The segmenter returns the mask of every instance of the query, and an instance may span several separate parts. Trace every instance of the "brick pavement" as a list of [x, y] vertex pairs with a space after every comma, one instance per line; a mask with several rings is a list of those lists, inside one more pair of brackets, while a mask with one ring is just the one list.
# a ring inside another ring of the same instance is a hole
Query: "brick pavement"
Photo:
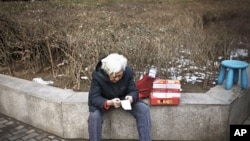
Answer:
[[42, 130], [38, 129], [26, 124], [11, 118], [4, 115], [0, 113], [0, 141], [88, 141], [86, 140], [72, 140], [64, 139], [46, 132]]

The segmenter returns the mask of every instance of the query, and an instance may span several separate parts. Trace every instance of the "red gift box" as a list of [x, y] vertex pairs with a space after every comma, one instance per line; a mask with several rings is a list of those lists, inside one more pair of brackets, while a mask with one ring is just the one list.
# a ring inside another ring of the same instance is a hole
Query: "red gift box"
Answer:
[[153, 105], [178, 105], [180, 100], [181, 93], [180, 92], [181, 88], [180, 81], [178, 80], [171, 80], [161, 79], [157, 79], [153, 82], [152, 91], [150, 95], [150, 104]]

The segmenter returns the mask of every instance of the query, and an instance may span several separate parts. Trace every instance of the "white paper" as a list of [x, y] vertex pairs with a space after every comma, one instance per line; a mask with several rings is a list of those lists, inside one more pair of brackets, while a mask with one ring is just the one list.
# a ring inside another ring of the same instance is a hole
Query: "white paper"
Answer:
[[132, 110], [131, 104], [129, 100], [121, 100], [121, 104], [123, 109], [126, 110]]
[[152, 78], [156, 78], [157, 70], [156, 68], [151, 68], [149, 71], [149, 72], [148, 76]]

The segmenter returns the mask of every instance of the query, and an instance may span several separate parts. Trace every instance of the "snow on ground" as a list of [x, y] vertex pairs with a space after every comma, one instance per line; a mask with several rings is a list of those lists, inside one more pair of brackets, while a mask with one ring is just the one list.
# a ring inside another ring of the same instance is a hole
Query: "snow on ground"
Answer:
[[[160, 71], [166, 72], [170, 74], [170, 77], [166, 79], [185, 81], [187, 83], [191, 83], [193, 84], [197, 82], [197, 83], [201, 83], [202, 82], [209, 77], [213, 76], [214, 77], [213, 84], [216, 84], [217, 78], [217, 76], [216, 78], [218, 72], [212, 72], [206, 71], [207, 67], [208, 66], [198, 67], [197, 67], [195, 63], [192, 60], [184, 58], [184, 56], [181, 56], [177, 58], [173, 58], [173, 59], [169, 64], [176, 67], [165, 68], [161, 68]], [[239, 57], [248, 57], [248, 50], [244, 49], [237, 49], [233, 51], [231, 51], [230, 58], [231, 59]], [[37, 78], [33, 78], [33, 80], [34, 82], [46, 85], [55, 83], [52, 81], [46, 81], [39, 77]], [[220, 66], [220, 61], [222, 61], [223, 57], [219, 55], [218, 60], [219, 61], [213, 62], [213, 66], [218, 67]], [[190, 51], [186, 50], [181, 50], [180, 53], [183, 54], [190, 54]], [[90, 79], [86, 76], [81, 76], [82, 81], [83, 80], [85, 80]], [[58, 64], [58, 66], [61, 66], [65, 64], [65, 59], [62, 63]], [[142, 78], [142, 76], [147, 72], [142, 72], [140, 78]], [[85, 68], [85, 70], [88, 70], [88, 68]]]

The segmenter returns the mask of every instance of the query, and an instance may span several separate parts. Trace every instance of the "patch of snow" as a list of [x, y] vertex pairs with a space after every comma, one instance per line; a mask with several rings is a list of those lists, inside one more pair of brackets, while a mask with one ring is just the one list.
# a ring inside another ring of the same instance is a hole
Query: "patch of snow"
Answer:
[[40, 77], [38, 78], [33, 78], [33, 80], [32, 81], [37, 83], [45, 85], [54, 84], [54, 82], [52, 81], [45, 81], [41, 78]]
[[86, 76], [81, 76], [81, 79], [86, 80], [88, 80], [88, 77]]

